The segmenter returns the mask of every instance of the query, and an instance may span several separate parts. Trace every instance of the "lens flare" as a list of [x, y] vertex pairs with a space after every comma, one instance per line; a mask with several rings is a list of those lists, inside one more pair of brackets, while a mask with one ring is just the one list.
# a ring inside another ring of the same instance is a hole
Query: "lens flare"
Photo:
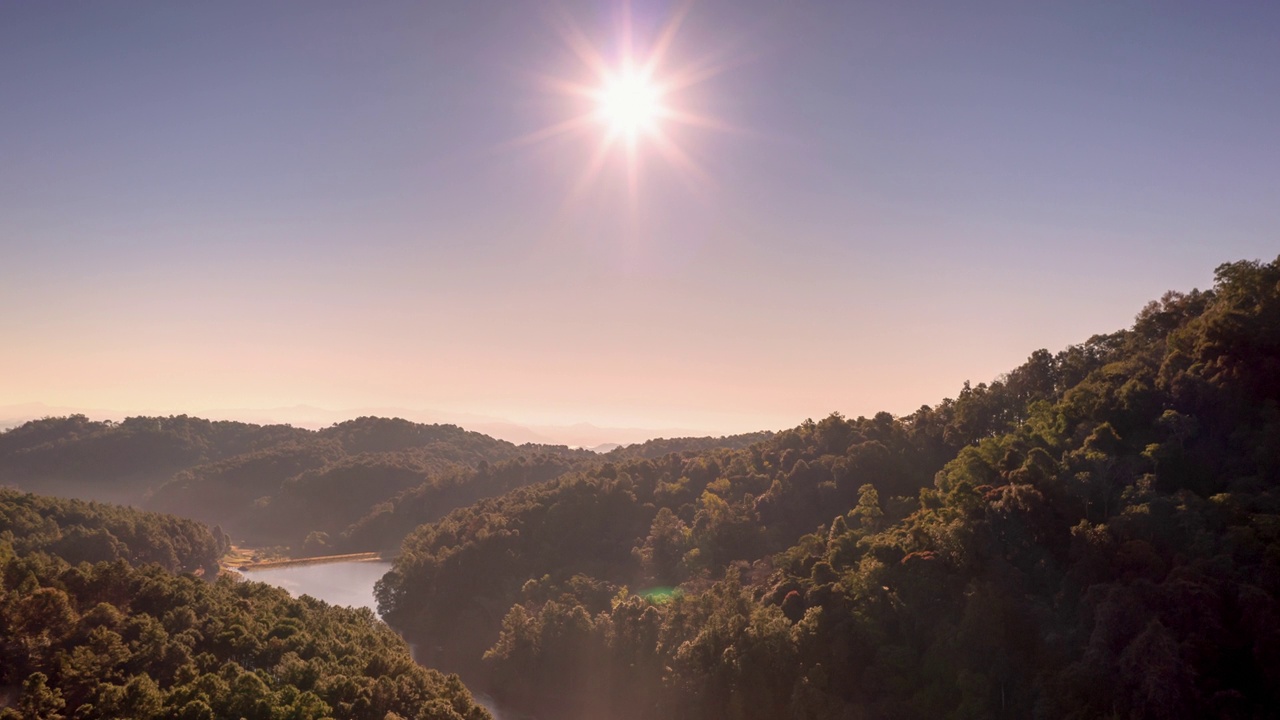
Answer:
[[689, 109], [690, 95], [696, 86], [720, 73], [726, 66], [707, 57], [673, 68], [670, 62], [678, 32], [687, 14], [687, 5], [674, 12], [652, 38], [636, 38], [628, 5], [623, 4], [618, 35], [609, 45], [617, 49], [609, 58], [592, 43], [569, 15], [560, 14], [556, 25], [566, 46], [584, 66], [583, 78], [539, 76], [544, 87], [567, 98], [578, 111], [567, 118], [516, 140], [515, 144], [542, 142], [569, 134], [596, 135], [596, 145], [570, 195], [570, 201], [594, 185], [601, 172], [615, 158], [625, 174], [633, 208], [638, 193], [640, 161], [645, 154], [656, 153], [693, 187], [704, 184], [708, 178], [682, 145], [675, 132], [678, 127], [718, 130], [736, 130], [716, 119]]
[[618, 74], [607, 79], [599, 91], [598, 112], [601, 119], [613, 132], [632, 137], [642, 132], [652, 132], [663, 112], [660, 88], [643, 75], [628, 67]]

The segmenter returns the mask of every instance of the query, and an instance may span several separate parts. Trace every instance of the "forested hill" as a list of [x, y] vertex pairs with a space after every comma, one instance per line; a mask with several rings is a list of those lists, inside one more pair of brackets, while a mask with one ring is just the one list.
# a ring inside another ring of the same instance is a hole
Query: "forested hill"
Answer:
[[[314, 463], [330, 458], [409, 452], [433, 467], [514, 457], [522, 450], [510, 443], [451, 425], [425, 425], [398, 419], [363, 417], [316, 431], [281, 425], [262, 426], [235, 422], [205, 420], [186, 416], [128, 418], [122, 422], [96, 421], [79, 415], [33, 421], [0, 433], [0, 480], [27, 489], [90, 499], [106, 499], [140, 503], [148, 493], [169, 482], [175, 474], [237, 458], [270, 456], [274, 451], [302, 451]], [[548, 451], [572, 452], [557, 446], [523, 446]]]
[[34, 421], [0, 434], [0, 484], [48, 494], [129, 503], [218, 525], [243, 543], [259, 546], [287, 546], [294, 554], [394, 549], [414, 526], [437, 519], [456, 507], [609, 460], [705, 450], [714, 447], [741, 447], [769, 433], [713, 438], [662, 439], [622, 448], [604, 456], [585, 450], [552, 445], [514, 444], [451, 425], [424, 425], [400, 419], [362, 417], [317, 431], [288, 427], [210, 421], [184, 416], [131, 418], [119, 423], [73, 416]]
[[0, 540], [7, 543], [21, 556], [38, 552], [57, 556], [71, 563], [124, 560], [134, 564], [157, 564], [169, 572], [189, 572], [202, 571], [211, 577], [218, 572], [218, 561], [228, 548], [228, 539], [220, 532], [188, 519], [116, 505], [36, 495], [0, 488]]
[[773, 436], [745, 449], [611, 463], [460, 509], [410, 535], [391, 573], [378, 585], [380, 607], [393, 626], [445, 646], [441, 661], [475, 668], [487, 646], [481, 681], [518, 709], [562, 717], [669, 718], [1125, 718], [1271, 717], [1280, 699], [1280, 260], [1224, 264], [1211, 291], [1169, 294], [1143, 309], [1132, 327], [1053, 354], [1040, 350], [1008, 375], [905, 417], [825, 418]]
[[423, 484], [400, 493], [387, 502], [376, 505], [370, 512], [346, 529], [332, 544], [343, 552], [376, 549], [394, 552], [408, 533], [420, 525], [438, 520], [451, 510], [522, 487], [557, 478], [575, 470], [588, 469], [603, 462], [615, 462], [627, 459], [654, 458], [674, 454], [686, 454], [718, 448], [738, 449], [772, 436], [768, 431], [734, 436], [689, 438], [657, 439], [616, 449], [600, 457], [585, 458], [544, 453], [491, 464], [483, 462], [475, 468], [459, 468], [432, 475]]
[[93, 421], [80, 414], [32, 421], [0, 433], [0, 482], [32, 491], [69, 497], [138, 504], [149, 490], [167, 481], [174, 473], [193, 466], [286, 443], [303, 441], [314, 434], [308, 431], [287, 426], [263, 426], [234, 422], [214, 422], [185, 416], [129, 418], [121, 422]]
[[321, 546], [395, 494], [428, 482], [436, 475], [534, 454], [550, 454], [573, 462], [595, 459], [595, 453], [558, 446], [515, 445], [451, 425], [424, 425], [397, 419], [363, 417], [314, 432], [290, 427], [208, 421], [184, 416], [130, 418], [120, 423], [91, 421], [81, 415], [30, 422], [0, 434], [0, 484], [56, 495], [125, 502], [217, 524], [243, 542], [301, 547], [308, 536]]
[[329, 538], [334, 538], [377, 506], [401, 492], [429, 482], [437, 475], [534, 453], [549, 453], [569, 459], [590, 459], [594, 453], [554, 446], [519, 446], [450, 425], [421, 425], [398, 419], [361, 418], [313, 433], [305, 441], [284, 443], [180, 471], [148, 497], [147, 507], [223, 524], [231, 534], [257, 545], [289, 545], [300, 551], [308, 535], [313, 539], [308, 549], [325, 553]]
[[[0, 708], [0, 719], [129, 718], [138, 720], [240, 718], [318, 720], [322, 718], [488, 720], [489, 714], [476, 704], [459, 680], [416, 665], [403, 641], [366, 609], [337, 608], [308, 597], [293, 599], [281, 588], [223, 577], [212, 583], [190, 574], [176, 575], [152, 561], [169, 553], [200, 559], [214, 537], [193, 522], [132, 509], [6, 492], [0, 493]], [[94, 550], [115, 559], [92, 563]]]
[[604, 455], [609, 460], [614, 462], [626, 459], [648, 459], [659, 458], [672, 453], [703, 452], [722, 448], [729, 449], [740, 449], [770, 438], [774, 433], [765, 431], [727, 436], [715, 437], [658, 438], [639, 443], [615, 448]]

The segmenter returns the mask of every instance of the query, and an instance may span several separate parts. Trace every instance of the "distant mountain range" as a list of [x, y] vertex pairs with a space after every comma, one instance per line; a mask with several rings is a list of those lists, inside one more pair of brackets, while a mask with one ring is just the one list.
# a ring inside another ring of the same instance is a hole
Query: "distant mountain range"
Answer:
[[[606, 452], [620, 446], [639, 443], [655, 438], [694, 437], [725, 434], [717, 430], [670, 427], [652, 428], [598, 426], [587, 422], [565, 425], [529, 425], [489, 416], [387, 407], [334, 410], [308, 405], [295, 405], [269, 408], [226, 408], [199, 410], [188, 414], [212, 420], [230, 420], [261, 425], [284, 424], [310, 429], [321, 429], [359, 416], [400, 417], [414, 422], [456, 424], [481, 433], [517, 444], [531, 443], [560, 445]], [[131, 412], [108, 409], [55, 406], [37, 402], [0, 406], [0, 431], [35, 419], [80, 414], [96, 419], [118, 421], [131, 416], [160, 416], [172, 414], [168, 411], [153, 409]]]
[[516, 444], [451, 424], [421, 424], [398, 418], [364, 416], [314, 430], [283, 424], [255, 424], [187, 416], [132, 416], [119, 421], [92, 419], [82, 414], [46, 415], [0, 433], [0, 484], [51, 495], [123, 503], [194, 518], [222, 528], [254, 546], [283, 545], [319, 552], [339, 544], [371, 549], [395, 549], [403, 535], [421, 523], [433, 521], [453, 509], [521, 487], [612, 462], [721, 448], [736, 449], [770, 436], [769, 432], [735, 436], [657, 439], [617, 449], [597, 444], [593, 450], [546, 443]]

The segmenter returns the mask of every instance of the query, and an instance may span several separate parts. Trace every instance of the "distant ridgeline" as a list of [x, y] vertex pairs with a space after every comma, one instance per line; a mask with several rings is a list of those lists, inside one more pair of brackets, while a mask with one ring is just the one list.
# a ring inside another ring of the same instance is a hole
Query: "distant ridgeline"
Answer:
[[[589, 451], [549, 445], [516, 445], [450, 425], [422, 425], [403, 420], [364, 417], [315, 432], [286, 426], [262, 426], [232, 422], [214, 422], [185, 416], [131, 418], [119, 423], [92, 421], [81, 415], [30, 422], [0, 434], [0, 484], [48, 494], [128, 503], [218, 524], [240, 542], [256, 546], [289, 545], [296, 555], [396, 549], [405, 534], [421, 523], [437, 520], [450, 510], [527, 484], [548, 480], [577, 467], [595, 465], [602, 456]], [[740, 447], [769, 434], [745, 436], [659, 440], [616, 450], [605, 457], [639, 457], [715, 446]]]
[[487, 720], [489, 713], [477, 706], [459, 680], [415, 665], [404, 641], [366, 610], [335, 608], [309, 598], [294, 600], [283, 589], [221, 577], [215, 583], [169, 571], [202, 566], [217, 556], [220, 539], [198, 523], [130, 508], [5, 492], [0, 497], [0, 719], [115, 718], [150, 719], [279, 718], [431, 718], [439, 720]]
[[[81, 415], [30, 422], [0, 435], [0, 483], [51, 494], [126, 502], [219, 524], [240, 541], [256, 545], [293, 545], [298, 552], [309, 535], [315, 550], [325, 551], [347, 527], [399, 492], [427, 483], [436, 475], [491, 462], [544, 453], [567, 459], [594, 457], [590, 452], [552, 446], [518, 446], [450, 425], [420, 425], [402, 420], [362, 418], [315, 432], [286, 426], [261, 426], [231, 422], [212, 422], [191, 417], [131, 418], [119, 423], [91, 421]], [[459, 501], [470, 502], [478, 498], [462, 494]]]
[[1167, 294], [1141, 311], [1131, 327], [1052, 354], [1042, 349], [1005, 376], [904, 417], [824, 418], [735, 449], [647, 457], [622, 454], [457, 510], [412, 532], [377, 594], [384, 617], [412, 638], [428, 640], [445, 664], [484, 672], [469, 676], [515, 709], [562, 718], [1126, 718], [1271, 717], [1280, 702], [1280, 264], [1224, 264], [1211, 291]]
[[763, 432], [716, 438], [657, 439], [616, 449], [602, 456], [592, 455], [586, 458], [545, 453], [493, 463], [481, 462], [477, 468], [458, 468], [434, 474], [417, 487], [403, 491], [387, 502], [378, 504], [345, 531], [337, 544], [340, 548], [353, 551], [363, 549], [395, 551], [408, 533], [421, 524], [438, 520], [451, 510], [522, 487], [555, 479], [573, 470], [598, 466], [601, 461], [612, 462], [628, 458], [662, 457], [672, 453], [700, 451], [710, 448], [742, 448], [773, 434]]

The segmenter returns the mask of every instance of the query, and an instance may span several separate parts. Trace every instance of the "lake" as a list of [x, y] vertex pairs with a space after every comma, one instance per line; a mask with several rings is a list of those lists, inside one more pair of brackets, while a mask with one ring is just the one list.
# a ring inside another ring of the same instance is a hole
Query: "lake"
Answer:
[[357, 607], [367, 607], [377, 613], [377, 606], [373, 591], [374, 583], [390, 570], [392, 563], [381, 561], [356, 561], [298, 565], [245, 571], [241, 571], [245, 579], [271, 584], [284, 588], [296, 597], [306, 594], [334, 605]]

